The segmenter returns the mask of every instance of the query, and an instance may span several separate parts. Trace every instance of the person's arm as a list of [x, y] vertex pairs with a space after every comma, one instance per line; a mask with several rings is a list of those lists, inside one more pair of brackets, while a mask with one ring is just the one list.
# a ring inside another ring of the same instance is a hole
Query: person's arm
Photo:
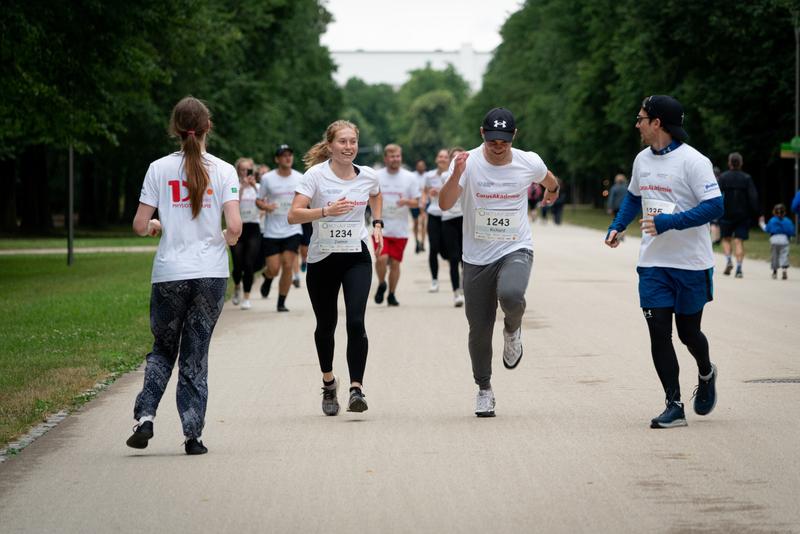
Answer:
[[447, 210], [453, 207], [453, 206], [461, 195], [463, 190], [459, 184], [460, 179], [466, 167], [466, 162], [470, 152], [462, 152], [457, 155], [453, 161], [453, 170], [445, 183], [439, 191], [439, 205], [442, 210]]
[[544, 206], [548, 206], [554, 204], [559, 197], [560, 191], [560, 185], [557, 179], [552, 172], [548, 170], [543, 180], [539, 182], [542, 187], [544, 187], [544, 193], [542, 201]]
[[642, 200], [640, 196], [637, 196], [628, 191], [623, 199], [621, 206], [616, 216], [608, 228], [609, 232], [614, 230], [618, 233], [624, 232], [627, 227], [638, 215], [641, 211], [641, 206]]
[[228, 245], [232, 246], [236, 244], [242, 232], [242, 224], [239, 207], [239, 200], [229, 200], [223, 204], [223, 210], [226, 224], [226, 228], [223, 232], [223, 235]]
[[378, 195], [370, 196], [368, 200], [373, 219], [373, 237], [377, 245], [376, 250], [376, 255], [380, 255], [383, 248], [383, 238], [382, 234], [383, 226], [382, 222], [377, 224], [374, 221], [381, 220], [382, 210], [382, 195], [379, 191]]
[[154, 213], [156, 208], [152, 206], [140, 202], [133, 221], [133, 229], [136, 234], [140, 236], [156, 236], [161, 230], [161, 222], [157, 219], [151, 219]]
[[[703, 201], [693, 208], [684, 212], [671, 214], [660, 214], [655, 216], [652, 220], [652, 224], [654, 232], [646, 232], [652, 235], [661, 234], [670, 230], [681, 230], [706, 224], [722, 216], [724, 212], [723, 198], [719, 196], [714, 198]], [[643, 222], [643, 231], [645, 225]]]
[[748, 195], [750, 206], [750, 214], [751, 216], [759, 212], [758, 201], [758, 195], [753, 181], [750, 177], [748, 180]]

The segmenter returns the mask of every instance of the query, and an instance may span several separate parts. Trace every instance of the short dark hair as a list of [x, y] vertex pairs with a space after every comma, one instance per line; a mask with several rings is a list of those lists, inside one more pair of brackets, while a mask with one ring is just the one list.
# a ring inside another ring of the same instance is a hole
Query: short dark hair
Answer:
[[740, 153], [734, 152], [728, 155], [728, 162], [730, 166], [734, 169], [739, 169], [742, 167], [743, 159]]

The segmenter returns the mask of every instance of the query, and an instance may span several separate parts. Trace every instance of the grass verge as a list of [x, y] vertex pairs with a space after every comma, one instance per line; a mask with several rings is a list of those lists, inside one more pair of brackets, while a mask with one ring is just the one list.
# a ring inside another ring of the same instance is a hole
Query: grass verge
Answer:
[[113, 374], [131, 370], [140, 364], [152, 340], [149, 328], [149, 281], [153, 254], [96, 254], [80, 256], [72, 267], [66, 267], [62, 258], [45, 256], [8, 256], [0, 258], [0, 304], [4, 317], [0, 324], [0, 425], [0, 447], [55, 412], [81, 403], [83, 392]]

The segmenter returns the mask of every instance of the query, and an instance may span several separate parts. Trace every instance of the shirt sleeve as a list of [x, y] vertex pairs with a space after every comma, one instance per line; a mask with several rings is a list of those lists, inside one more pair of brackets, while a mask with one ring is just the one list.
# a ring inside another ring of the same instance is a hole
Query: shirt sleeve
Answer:
[[628, 186], [628, 192], [635, 196], [640, 197], [641, 195], [639, 184], [638, 165], [638, 155], [634, 160], [632, 168], [630, 182]]
[[230, 167], [224, 175], [222, 180], [223, 184], [222, 199], [223, 204], [232, 200], [240, 201], [239, 190], [239, 183], [238, 176], [234, 168]]
[[[298, 183], [295, 192], [303, 195], [309, 198], [313, 198], [317, 192], [318, 186], [315, 172], [311, 171], [305, 173]], [[262, 188], [265, 184], [265, 182], [262, 178]], [[261, 193], [259, 195], [262, 199], [263, 197]]]
[[416, 178], [412, 175], [408, 175], [408, 182], [407, 193], [409, 197], [413, 199], [420, 198], [420, 193], [417, 184]]
[[142, 203], [157, 208], [159, 207], [159, 198], [156, 171], [151, 163], [145, 176], [139, 200]]
[[540, 183], [546, 177], [548, 169], [539, 155], [533, 152], [524, 152], [525, 156], [525, 160], [531, 172], [533, 183]]
[[689, 186], [697, 198], [698, 202], [700, 202], [721, 196], [719, 185], [713, 172], [713, 168], [709, 159], [705, 157], [700, 157], [695, 159], [689, 164], [687, 176]]

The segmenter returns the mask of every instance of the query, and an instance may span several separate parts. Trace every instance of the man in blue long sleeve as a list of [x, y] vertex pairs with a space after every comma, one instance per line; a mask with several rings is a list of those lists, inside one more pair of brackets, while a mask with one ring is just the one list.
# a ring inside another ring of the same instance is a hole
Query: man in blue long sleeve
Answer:
[[609, 228], [605, 243], [612, 248], [617, 247], [622, 233], [641, 211], [642, 240], [638, 264], [640, 305], [648, 325], [653, 361], [666, 395], [666, 409], [651, 421], [651, 428], [669, 428], [687, 425], [680, 391], [678, 362], [672, 341], [672, 324], [674, 315], [679, 338], [697, 361], [699, 378], [694, 400], [694, 410], [699, 415], [708, 415], [715, 408], [717, 368], [710, 360], [708, 342], [700, 327], [704, 305], [713, 299], [712, 281], [714, 261], [708, 223], [723, 214], [722, 198], [709, 159], [684, 142], [688, 136], [683, 127], [683, 108], [676, 99], [665, 95], [655, 95], [644, 99], [635, 124], [646, 147], [635, 157], [629, 188], [620, 210]]

